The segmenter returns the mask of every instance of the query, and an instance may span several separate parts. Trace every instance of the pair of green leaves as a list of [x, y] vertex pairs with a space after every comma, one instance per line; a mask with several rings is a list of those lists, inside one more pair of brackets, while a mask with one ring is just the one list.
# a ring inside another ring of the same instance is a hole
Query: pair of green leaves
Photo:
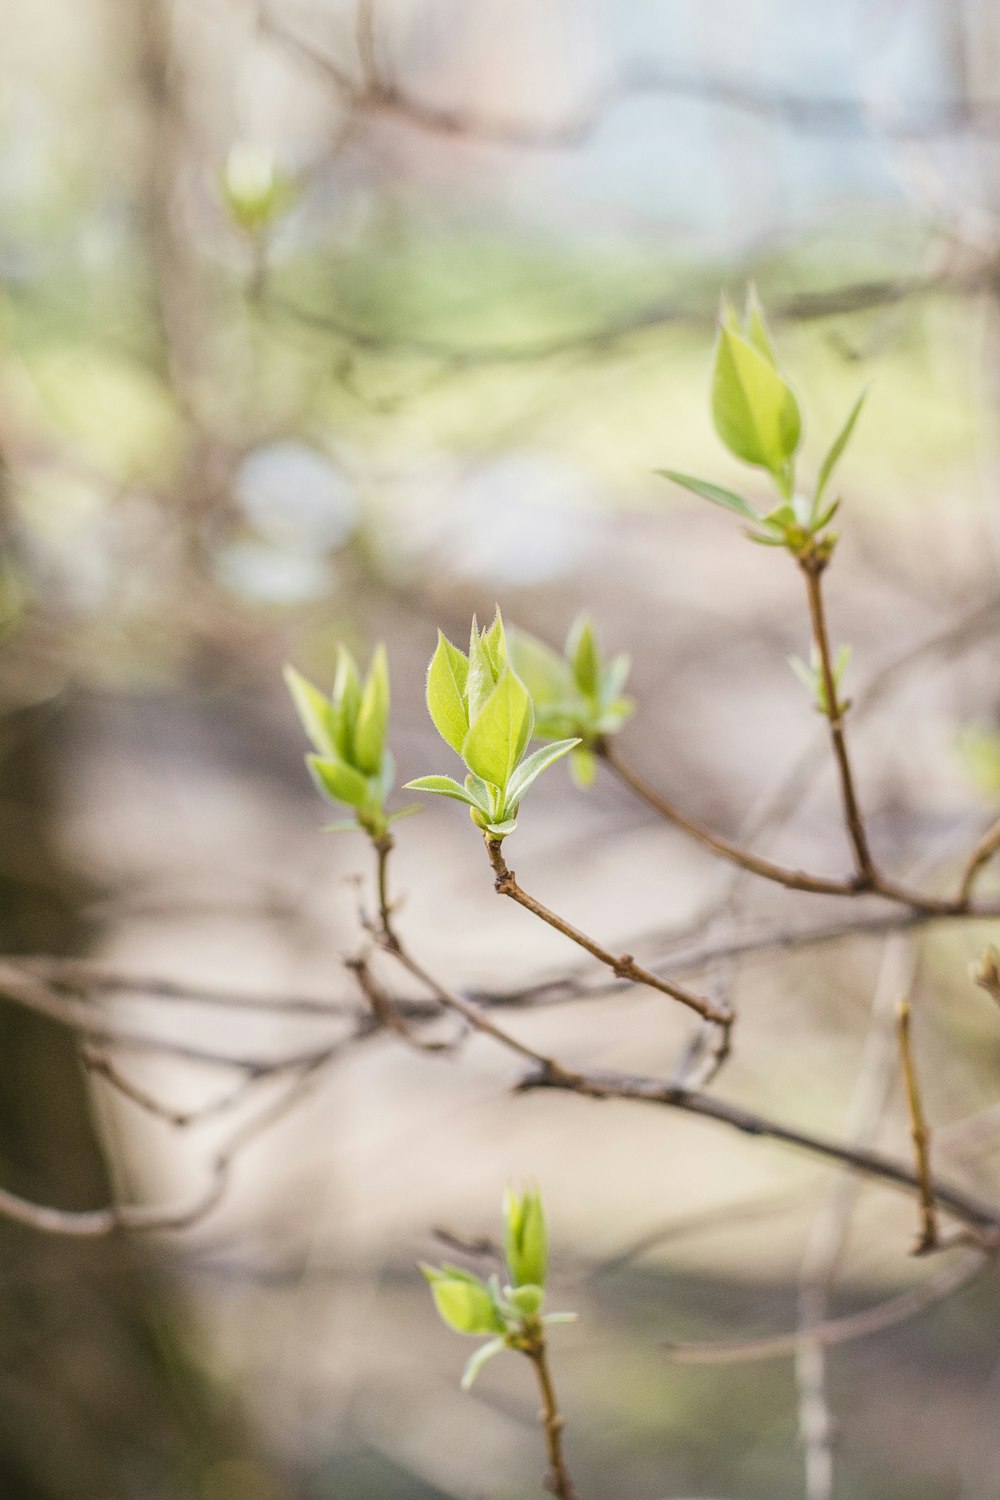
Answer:
[[432, 720], [445, 742], [462, 757], [467, 769], [464, 785], [444, 775], [425, 776], [407, 784], [408, 788], [453, 798], [468, 805], [473, 822], [497, 841], [514, 831], [518, 806], [525, 793], [542, 771], [577, 745], [578, 739], [564, 739], [525, 756], [536, 723], [531, 695], [510, 662], [502, 619], [498, 609], [493, 623], [481, 633], [474, 618], [467, 657], [441, 633], [427, 675], [427, 705]]
[[376, 649], [366, 678], [363, 683], [352, 655], [343, 645], [339, 647], [333, 690], [328, 698], [291, 666], [285, 667], [285, 680], [314, 751], [305, 758], [319, 790], [331, 800], [353, 809], [354, 819], [331, 827], [361, 827], [376, 837], [383, 833], [394, 816], [386, 815], [384, 803], [391, 790], [395, 774], [393, 757], [386, 747], [390, 702], [389, 672], [385, 650], [380, 644]]
[[631, 665], [628, 655], [619, 655], [605, 662], [591, 620], [582, 614], [574, 623], [567, 637], [563, 657], [529, 633], [512, 629], [509, 642], [512, 663], [528, 689], [535, 707], [535, 734], [544, 739], [577, 738], [581, 743], [572, 753], [570, 762], [575, 781], [583, 787], [592, 783], [596, 767], [592, 746], [606, 735], [616, 732], [635, 709], [633, 700], [622, 695]]
[[797, 399], [781, 372], [756, 291], [749, 288], [742, 323], [728, 300], [723, 297], [712, 381], [712, 411], [716, 430], [729, 451], [744, 461], [769, 472], [779, 492], [780, 504], [763, 514], [739, 494], [699, 478], [666, 468], [657, 472], [703, 498], [731, 510], [752, 525], [747, 535], [760, 544], [787, 548], [798, 556], [807, 551], [835, 515], [839, 501], [828, 502], [826, 496], [830, 479], [852, 435], [868, 391], [862, 391], [825, 456], [812, 497], [796, 494], [794, 461], [803, 428]]
[[543, 1314], [548, 1256], [546, 1224], [541, 1198], [536, 1188], [519, 1194], [508, 1188], [503, 1200], [504, 1254], [510, 1284], [503, 1285], [496, 1273], [485, 1280], [462, 1268], [447, 1263], [437, 1267], [421, 1264], [421, 1269], [430, 1286], [439, 1315], [448, 1326], [463, 1335], [493, 1335], [468, 1361], [461, 1383], [463, 1389], [469, 1389], [486, 1361], [506, 1348], [521, 1348], [536, 1341], [545, 1325], [575, 1321], [576, 1314], [566, 1313]]

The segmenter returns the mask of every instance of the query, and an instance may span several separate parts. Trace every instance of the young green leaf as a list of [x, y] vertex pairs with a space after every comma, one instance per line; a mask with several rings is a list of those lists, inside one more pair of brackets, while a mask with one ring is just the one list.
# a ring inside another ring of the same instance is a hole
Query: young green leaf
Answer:
[[498, 839], [500, 839], [514, 832], [517, 826], [516, 818], [511, 817], [497, 822], [488, 822], [485, 826], [485, 830]]
[[465, 1334], [502, 1333], [506, 1326], [486, 1286], [476, 1278], [467, 1273], [455, 1274], [452, 1267], [448, 1270], [422, 1265], [421, 1269], [429, 1283], [438, 1312], [443, 1321], [458, 1332]]
[[592, 623], [586, 615], [580, 615], [570, 629], [566, 645], [566, 657], [570, 664], [577, 687], [586, 696], [597, 696], [601, 666], [599, 651]]
[[424, 810], [420, 804], [410, 804], [405, 807], [387, 815], [386, 820], [387, 826], [401, 820], [415, 815]]
[[531, 695], [537, 714], [553, 705], [560, 704], [573, 694], [573, 684], [570, 669], [566, 660], [541, 641], [524, 631], [512, 629], [508, 635], [508, 646], [511, 664]]
[[514, 1284], [545, 1287], [548, 1255], [545, 1219], [540, 1195], [535, 1188], [519, 1195], [509, 1188], [504, 1193], [503, 1206], [505, 1259]]
[[516, 767], [507, 785], [507, 801], [509, 806], [516, 806], [537, 777], [550, 765], [580, 745], [581, 741], [578, 737], [562, 740], [546, 745], [535, 751]]
[[747, 289], [744, 319], [745, 336], [750, 343], [776, 371], [779, 366], [764, 316], [762, 307], [754, 284], [750, 283]]
[[575, 785], [582, 790], [587, 790], [592, 786], [596, 778], [597, 766], [597, 759], [593, 752], [582, 745], [572, 752], [570, 760], [570, 774]]
[[620, 696], [627, 680], [631, 667], [631, 659], [628, 654], [622, 653], [615, 657], [605, 668], [601, 679], [600, 690], [600, 698], [602, 703], [610, 703]]
[[717, 432], [730, 451], [748, 463], [767, 469], [777, 478], [784, 475], [801, 438], [801, 418], [795, 397], [780, 374], [748, 340], [722, 326], [718, 334], [712, 390], [712, 410]]
[[531, 1318], [538, 1314], [544, 1302], [544, 1290], [539, 1286], [528, 1283], [506, 1289], [506, 1297], [510, 1304], [522, 1318]]
[[738, 334], [742, 332], [740, 319], [732, 300], [724, 288], [720, 294], [718, 318], [719, 326]]
[[468, 659], [439, 630], [437, 646], [428, 669], [426, 689], [426, 700], [431, 719], [444, 741], [459, 754], [469, 728], [469, 717], [465, 694], [469, 671]]
[[759, 514], [740, 496], [724, 488], [677, 471], [667, 469], [655, 470], [658, 475], [666, 478], [715, 504], [722, 506], [755, 523], [759, 523]]
[[815, 696], [817, 687], [817, 680], [815, 672], [800, 657], [794, 656], [788, 659], [788, 663], [794, 674], [813, 696]]
[[354, 731], [361, 700], [361, 687], [357, 668], [351, 653], [341, 644], [338, 648], [338, 655], [332, 697], [338, 711], [338, 728], [337, 751], [344, 760], [353, 761], [354, 741]]
[[444, 775], [430, 775], [418, 778], [405, 784], [405, 789], [423, 791], [448, 797], [479, 809], [488, 817], [490, 813], [489, 805], [481, 801], [472, 793], [452, 778]]
[[494, 680], [498, 680], [508, 661], [508, 655], [504, 627], [499, 607], [497, 607], [492, 625], [483, 633], [482, 641], [491, 665]]
[[473, 618], [469, 652], [469, 666], [466, 693], [470, 728], [475, 722], [484, 705], [495, 687], [498, 677], [483, 638], [478, 631], [477, 620]]
[[816, 489], [814, 508], [818, 510], [828, 483], [836, 466], [847, 446], [868, 394], [868, 386], [859, 395], [841, 429], [831, 446], [820, 469]]
[[497, 788], [493, 787], [479, 776], [469, 772], [465, 778], [464, 784], [466, 789], [476, 800], [478, 805], [487, 810], [492, 814], [498, 813], [500, 806], [500, 794]]
[[375, 651], [361, 698], [354, 733], [354, 763], [358, 769], [369, 775], [376, 775], [381, 767], [389, 718], [390, 696], [388, 665], [384, 646], [379, 645]]
[[307, 755], [306, 760], [315, 781], [321, 792], [333, 799], [359, 809], [364, 807], [371, 800], [368, 782], [362, 774], [337, 757], [324, 757], [316, 755]]
[[324, 755], [337, 753], [337, 715], [333, 706], [316, 687], [307, 680], [290, 664], [284, 668], [283, 676], [306, 734], [318, 753]]
[[462, 748], [463, 758], [471, 771], [497, 787], [503, 788], [522, 755], [531, 736], [533, 725], [533, 709], [527, 690], [513, 671], [508, 667], [474, 719]]
[[481, 1346], [472, 1354], [466, 1364], [460, 1384], [462, 1390], [467, 1391], [471, 1388], [484, 1365], [497, 1354], [503, 1351], [506, 1346], [504, 1338], [496, 1338]]

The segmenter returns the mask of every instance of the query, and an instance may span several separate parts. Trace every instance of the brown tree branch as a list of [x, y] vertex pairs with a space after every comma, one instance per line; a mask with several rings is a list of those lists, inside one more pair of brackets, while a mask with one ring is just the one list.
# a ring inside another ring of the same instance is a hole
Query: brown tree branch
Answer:
[[829, 724], [831, 743], [838, 772], [846, 826], [855, 857], [860, 889], [870, 890], [874, 888], [877, 877], [858, 800], [843, 727], [843, 707], [840, 703], [826, 621], [822, 589], [822, 576], [828, 561], [828, 555], [819, 550], [812, 550], [800, 557], [799, 562], [805, 580], [814, 646], [817, 654], [825, 698], [825, 711]]
[[[760, 1113], [704, 1093], [689, 1092], [653, 1078], [605, 1070], [581, 1072], [576, 1082], [567, 1079], [564, 1069], [551, 1074], [543, 1066], [520, 1082], [520, 1092], [545, 1088], [578, 1092], [593, 1099], [618, 1099], [654, 1105], [714, 1120], [756, 1138], [778, 1141], [920, 1196], [920, 1181], [913, 1170], [874, 1149], [833, 1141], [816, 1133], [772, 1119]], [[992, 1247], [1000, 1238], [1000, 1210], [983, 1203], [963, 1189], [932, 1179], [936, 1202], [981, 1236], [983, 1244]]]
[[993, 857], [1000, 848], [1000, 819], [998, 819], [979, 840], [970, 853], [960, 879], [958, 898], [959, 903], [966, 904], [970, 901], [975, 882], [982, 869]]
[[930, 1159], [930, 1133], [926, 1123], [912, 1047], [911, 1028], [911, 1008], [908, 998], [899, 1000], [897, 1011], [897, 1034], [915, 1158], [916, 1172], [919, 1188], [921, 1227], [915, 1253], [924, 1253], [937, 1247], [939, 1240], [939, 1234]]
[[757, 1339], [700, 1343], [671, 1343], [666, 1346], [673, 1358], [680, 1362], [696, 1364], [729, 1364], [793, 1356], [803, 1336], [826, 1348], [876, 1334], [914, 1317], [949, 1296], [979, 1273], [990, 1260], [981, 1250], [970, 1252], [920, 1286], [909, 1289], [865, 1310], [820, 1322], [803, 1329]]
[[577, 1493], [570, 1478], [563, 1449], [562, 1434], [564, 1425], [550, 1371], [544, 1337], [540, 1336], [533, 1344], [524, 1350], [535, 1370], [542, 1401], [539, 1417], [545, 1436], [548, 1461], [546, 1488], [561, 1500], [578, 1500]]
[[821, 894], [854, 895], [868, 888], [864, 880], [859, 878], [841, 879], [815, 875], [781, 866], [741, 848], [687, 815], [661, 794], [623, 759], [617, 747], [605, 736], [594, 746], [595, 752], [623, 783], [662, 817], [717, 854], [750, 872], [790, 889]]
[[734, 1019], [733, 1013], [728, 1009], [714, 1005], [711, 1001], [667, 980], [638, 964], [630, 954], [616, 955], [567, 922], [522, 889], [504, 860], [501, 843], [487, 836], [485, 841], [488, 854], [495, 877], [495, 887], [498, 893], [508, 897], [589, 953], [613, 972], [616, 977], [649, 987], [674, 999], [719, 1027], [727, 1041]]

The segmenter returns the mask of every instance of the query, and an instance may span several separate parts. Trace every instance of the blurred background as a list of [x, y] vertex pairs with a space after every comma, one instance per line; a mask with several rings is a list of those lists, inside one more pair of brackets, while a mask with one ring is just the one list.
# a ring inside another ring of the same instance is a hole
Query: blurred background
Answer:
[[[734, 521], [654, 477], [666, 465], [764, 494], [712, 437], [707, 398], [716, 299], [755, 278], [806, 413], [805, 469], [818, 462], [863, 384], [870, 400], [841, 472], [844, 536], [828, 586], [833, 634], [853, 647], [847, 686], [865, 809], [879, 858], [909, 879], [945, 881], [992, 816], [1000, 781], [1000, 337], [1000, 14], [985, 0], [836, 0], [822, 9], [775, 0], [292, 0], [6, 0], [0, 61], [0, 920], [6, 964], [145, 1043], [110, 1052], [10, 996], [1, 1008], [0, 1181], [36, 1202], [73, 1210], [197, 1197], [236, 1124], [248, 1128], [218, 1206], [182, 1233], [73, 1239], [0, 1223], [0, 1492], [14, 1500], [506, 1500], [538, 1494], [543, 1467], [533, 1393], [513, 1358], [491, 1365], [468, 1397], [456, 1388], [466, 1348], [437, 1321], [414, 1261], [440, 1254], [432, 1227], [491, 1235], [506, 1179], [538, 1178], [553, 1222], [555, 1299], [584, 1313], [553, 1353], [581, 1495], [716, 1500], [982, 1500], [997, 1495], [998, 1287], [988, 1271], [942, 1297], [955, 1260], [913, 1261], [913, 1204], [786, 1151], [680, 1115], [541, 1093], [514, 1097], [518, 1063], [482, 1039], [434, 1056], [383, 1030], [351, 1043], [344, 1021], [370, 852], [356, 835], [328, 835], [279, 670], [286, 659], [328, 684], [337, 642], [390, 648], [399, 779], [457, 768], [425, 719], [422, 676], [440, 624], [456, 641], [493, 609], [558, 645], [578, 609], [590, 609], [608, 648], [630, 650], [638, 711], [621, 738], [629, 759], [691, 813], [783, 860], [838, 875], [849, 861], [819, 724], [786, 659], [809, 650], [801, 583], [787, 557], [746, 546]], [[524, 811], [510, 857], [525, 885], [581, 926], [739, 1006], [738, 1045], [717, 1092], [839, 1138], [851, 1133], [909, 1159], [889, 1016], [909, 988], [939, 1170], [987, 1199], [1000, 1191], [999, 1017], [965, 971], [991, 934], [981, 922], [895, 931], [865, 904], [866, 931], [831, 937], [858, 909], [735, 878], [604, 776], [582, 794], [558, 767]], [[445, 802], [398, 826], [399, 925], [422, 960], [451, 985], [497, 992], [580, 969], [573, 949], [494, 893], [481, 849], [460, 809]], [[672, 1073], [688, 1029], [654, 994], [605, 992], [513, 1016], [512, 1030], [572, 1062]], [[778, 1334], [928, 1286], [920, 1316], [846, 1345], [749, 1363], [681, 1364], [667, 1344]], [[324, 1067], [257, 1080], [251, 1065], [320, 1049]]]

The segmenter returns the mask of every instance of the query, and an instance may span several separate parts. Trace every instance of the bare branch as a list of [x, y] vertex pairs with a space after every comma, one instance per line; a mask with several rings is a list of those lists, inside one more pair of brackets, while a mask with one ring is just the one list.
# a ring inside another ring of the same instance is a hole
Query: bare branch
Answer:
[[514, 874], [506, 865], [499, 842], [487, 836], [485, 843], [495, 877], [495, 888], [499, 894], [507, 896], [589, 953], [610, 969], [616, 977], [647, 986], [674, 999], [721, 1028], [727, 1037], [734, 1019], [732, 1012], [714, 1005], [710, 1001], [667, 980], [638, 964], [630, 954], [616, 955], [568, 923], [521, 888]]
[[726, 840], [684, 813], [660, 793], [624, 760], [617, 748], [606, 737], [595, 748], [596, 752], [623, 783], [667, 821], [678, 827], [709, 849], [746, 870], [790, 889], [821, 894], [854, 895], [869, 888], [863, 880], [823, 877], [777, 865]]
[[946, 1298], [977, 1275], [990, 1260], [982, 1251], [972, 1251], [923, 1284], [892, 1297], [872, 1308], [787, 1333], [764, 1338], [741, 1341], [722, 1341], [704, 1344], [671, 1343], [667, 1347], [673, 1358], [686, 1364], [727, 1364], [793, 1356], [804, 1333], [811, 1340], [825, 1347], [842, 1344], [879, 1333], [910, 1319]]
[[913, 1143], [919, 1191], [921, 1218], [921, 1229], [915, 1253], [923, 1253], [936, 1247], [940, 1243], [930, 1160], [930, 1133], [926, 1123], [912, 1047], [911, 1030], [911, 1008], [908, 998], [899, 1000], [897, 1012], [897, 1034]]
[[959, 902], [968, 903], [971, 898], [974, 885], [979, 874], [983, 868], [993, 857], [1000, 848], [1000, 818], [984, 834], [971, 851], [961, 876], [958, 897]]

